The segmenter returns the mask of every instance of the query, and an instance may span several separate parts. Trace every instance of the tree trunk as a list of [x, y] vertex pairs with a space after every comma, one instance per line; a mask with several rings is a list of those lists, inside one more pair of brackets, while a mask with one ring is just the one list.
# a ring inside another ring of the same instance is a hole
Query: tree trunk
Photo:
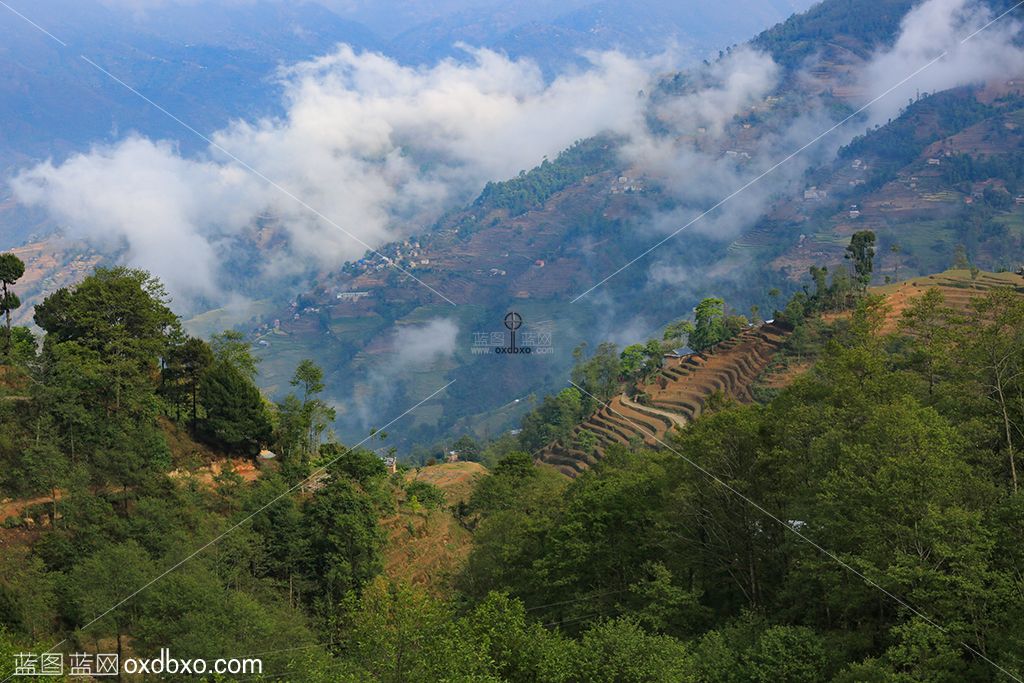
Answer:
[[1018, 486], [1014, 450], [1012, 440], [1012, 433], [1010, 421], [1005, 399], [1000, 375], [997, 370], [996, 377], [996, 388], [1004, 425], [1005, 436], [1007, 443], [1009, 458], [1012, 485], [1014, 494], [1018, 492]]
[[197, 423], [197, 383], [193, 381], [192, 388], [192, 407], [191, 435], [194, 440], [196, 435]]
[[6, 282], [3, 282], [3, 298], [5, 305], [6, 328], [7, 334], [5, 342], [5, 355], [8, 361], [10, 361], [12, 346], [12, 320], [10, 308], [6, 308], [6, 304], [8, 296], [8, 286]]

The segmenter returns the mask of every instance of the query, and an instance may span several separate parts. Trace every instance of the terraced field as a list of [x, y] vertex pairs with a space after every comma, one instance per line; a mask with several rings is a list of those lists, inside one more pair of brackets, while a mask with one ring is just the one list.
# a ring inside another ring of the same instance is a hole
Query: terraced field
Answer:
[[[646, 387], [647, 395], [642, 404], [621, 395], [614, 398], [574, 429], [573, 444], [553, 442], [537, 458], [554, 466], [569, 477], [575, 477], [597, 462], [611, 444], [645, 444], [656, 447], [675, 426], [682, 426], [701, 415], [710, 396], [717, 393], [742, 402], [752, 402], [750, 387], [767, 366], [788, 332], [781, 328], [770, 324], [746, 330], [733, 339], [723, 342], [705, 354], [695, 354], [668, 360], [658, 376]], [[576, 435], [583, 431], [590, 431], [597, 439], [597, 446], [589, 453], [576, 448]]]
[[946, 305], [958, 311], [964, 312], [968, 311], [972, 300], [985, 295], [991, 289], [997, 287], [1011, 287], [1024, 296], [1024, 276], [1007, 272], [1001, 273], [979, 272], [976, 278], [972, 279], [969, 271], [953, 269], [933, 275], [918, 277], [902, 282], [882, 287], [871, 288], [873, 293], [885, 295], [890, 307], [882, 333], [895, 332], [900, 317], [913, 300], [932, 288], [936, 288], [942, 293]]

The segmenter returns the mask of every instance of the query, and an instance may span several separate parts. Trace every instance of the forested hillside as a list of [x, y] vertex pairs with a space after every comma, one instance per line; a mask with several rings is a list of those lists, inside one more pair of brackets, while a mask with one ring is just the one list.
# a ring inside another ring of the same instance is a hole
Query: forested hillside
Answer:
[[[1019, 452], [1024, 436], [1024, 287], [985, 275], [930, 290], [904, 304], [893, 327], [884, 300], [865, 291], [874, 238], [865, 234], [850, 243], [854, 273], [815, 274], [819, 288], [793, 297], [782, 316], [793, 329], [784, 354], [817, 360], [808, 372], [746, 406], [717, 397], [697, 416], [652, 443], [609, 444], [594, 465], [571, 480], [519, 449], [541, 434], [558, 433], [595, 395], [625, 381], [636, 395], [656, 374], [661, 345], [625, 349], [612, 366], [607, 348], [580, 358], [575, 412], [560, 412], [565, 396], [528, 418], [521, 435], [481, 446], [462, 438], [455, 452], [492, 464], [492, 474], [465, 481], [448, 499], [433, 483], [451, 475], [389, 475], [381, 454], [366, 450], [388, 440], [384, 431], [350, 449], [325, 433], [319, 369], [307, 362], [297, 368], [288, 400], [269, 405], [252, 383], [254, 360], [243, 341], [228, 333], [207, 341], [183, 336], [155, 278], [137, 270], [99, 270], [74, 289], [60, 290], [35, 309], [42, 345], [23, 328], [3, 328], [0, 441], [6, 516], [0, 536], [0, 674], [9, 675], [15, 652], [57, 650], [150, 655], [167, 646], [179, 657], [263, 656], [265, 673], [250, 680], [737, 681], [998, 681], [1018, 678], [1024, 666], [1023, 496]], [[740, 333], [745, 323], [710, 299], [695, 317], [666, 329], [665, 342], [708, 349]], [[383, 569], [399, 555], [414, 566], [425, 546], [448, 523], [472, 539], [469, 552], [423, 556], [430, 573]], [[1, 257], [5, 309], [17, 307], [18, 261]], [[249, 477], [226, 464], [209, 476], [210, 457], [250, 461], [267, 448]]]

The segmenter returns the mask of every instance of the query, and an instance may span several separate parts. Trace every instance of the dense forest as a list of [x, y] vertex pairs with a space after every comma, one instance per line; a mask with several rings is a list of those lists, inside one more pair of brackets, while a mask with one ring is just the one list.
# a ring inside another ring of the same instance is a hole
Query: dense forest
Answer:
[[[758, 405], [718, 404], [658, 449], [620, 447], [576, 480], [534, 463], [525, 441], [547, 439], [587, 408], [553, 403], [529, 416], [521, 434], [472, 452], [494, 464], [465, 501], [445, 511], [472, 533], [472, 548], [462, 570], [427, 587], [393, 581], [383, 571], [383, 518], [397, 510], [448, 507], [437, 487], [390, 472], [369, 445], [343, 446], [325, 431], [331, 409], [319, 400], [322, 374], [308, 361], [296, 368], [293, 394], [276, 406], [264, 400], [252, 381], [257, 369], [244, 338], [229, 332], [205, 341], [185, 336], [158, 281], [138, 270], [102, 268], [75, 288], [57, 291], [34, 311], [42, 344], [25, 328], [5, 327], [0, 352], [0, 454], [4, 497], [43, 499], [4, 521], [0, 562], [0, 676], [11, 674], [14, 653], [47, 649], [155, 654], [162, 646], [186, 657], [261, 656], [265, 673], [247, 680], [346, 681], [994, 681], [1018, 679], [1024, 670], [1024, 501], [1018, 452], [1024, 439], [1024, 299], [1012, 290], [992, 290], [965, 311], [948, 307], [935, 290], [908, 305], [895, 331], [883, 334], [884, 302], [866, 292], [875, 241], [866, 231], [850, 241], [851, 271], [813, 269], [814, 287], [798, 293], [779, 313], [794, 327], [793, 349], [817, 358], [812, 369]], [[642, 382], [662, 350], [685, 342], [699, 350], [729, 337], [743, 322], [721, 300], [709, 299], [652, 345], [581, 352], [574, 378], [588, 393]], [[190, 467], [175, 450], [183, 439], [216, 453], [251, 458], [268, 447], [279, 456], [251, 483], [227, 467], [206, 486], [196, 477], [167, 475]], [[0, 258], [5, 312], [17, 307], [18, 262]]]
[[552, 161], [545, 158], [540, 165], [528, 171], [521, 171], [517, 177], [501, 182], [488, 182], [473, 205], [490, 210], [506, 209], [512, 217], [543, 205], [553, 195], [589, 175], [608, 170], [614, 159], [614, 142], [606, 136], [598, 136], [586, 140], [578, 141], [562, 152]]

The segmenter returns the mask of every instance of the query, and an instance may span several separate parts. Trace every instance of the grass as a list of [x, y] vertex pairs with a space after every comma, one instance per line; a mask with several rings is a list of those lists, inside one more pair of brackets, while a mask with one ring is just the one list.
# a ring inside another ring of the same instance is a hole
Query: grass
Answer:
[[[472, 546], [472, 535], [454, 517], [449, 509], [433, 510], [413, 510], [402, 501], [397, 514], [381, 522], [389, 536], [384, 555], [385, 572], [391, 579], [421, 586], [434, 593], [443, 595], [450, 592], [452, 579], [466, 561]], [[421, 480], [439, 487], [444, 493], [449, 507], [468, 499], [477, 481], [489, 473], [481, 464], [469, 462], [457, 462], [419, 468], [405, 473], [406, 481]]]

